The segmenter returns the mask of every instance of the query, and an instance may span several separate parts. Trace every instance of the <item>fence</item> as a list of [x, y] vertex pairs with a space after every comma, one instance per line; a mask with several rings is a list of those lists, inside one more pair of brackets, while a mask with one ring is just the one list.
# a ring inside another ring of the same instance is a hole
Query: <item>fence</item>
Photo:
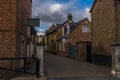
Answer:
[[[0, 67], [1, 70], [9, 70], [14, 71], [20, 73], [32, 74], [38, 76], [36, 77], [40, 77], [40, 59], [38, 58], [33, 59], [31, 58], [0, 58], [0, 61], [7, 61], [11, 64], [7, 64], [7, 67], [1, 66]], [[15, 62], [17, 61], [19, 65], [19, 68], [14, 66], [16, 65]], [[28, 66], [31, 66], [31, 69], [28, 68]]]

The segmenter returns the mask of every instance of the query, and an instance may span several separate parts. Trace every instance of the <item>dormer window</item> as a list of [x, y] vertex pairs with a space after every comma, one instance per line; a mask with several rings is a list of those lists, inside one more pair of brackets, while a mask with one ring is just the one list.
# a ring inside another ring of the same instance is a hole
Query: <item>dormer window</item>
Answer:
[[87, 33], [91, 32], [90, 31], [90, 28], [87, 26], [82, 26], [82, 32]]
[[70, 32], [70, 26], [68, 24], [66, 28], [67, 28], [67, 34], [71, 33]]
[[64, 27], [62, 27], [62, 35], [64, 35]]

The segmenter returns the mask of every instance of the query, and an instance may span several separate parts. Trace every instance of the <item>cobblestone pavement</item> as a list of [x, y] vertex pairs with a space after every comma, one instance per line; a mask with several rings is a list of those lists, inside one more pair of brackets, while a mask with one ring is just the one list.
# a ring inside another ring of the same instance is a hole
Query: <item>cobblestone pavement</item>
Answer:
[[65, 57], [60, 57], [62, 56], [55, 55], [48, 53], [44, 53], [44, 72], [45, 76], [51, 76], [55, 77], [53, 76], [57, 77], [55, 76], [59, 77], [72, 76], [76, 77], [74, 76], [106, 76], [110, 75], [110, 73], [111, 69], [108, 67], [94, 64], [81, 61], [79, 61]]

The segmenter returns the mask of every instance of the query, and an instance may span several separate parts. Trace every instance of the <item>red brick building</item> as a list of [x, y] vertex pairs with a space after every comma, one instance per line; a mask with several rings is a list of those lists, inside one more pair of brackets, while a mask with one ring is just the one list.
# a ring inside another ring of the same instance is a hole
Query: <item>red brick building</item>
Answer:
[[[28, 36], [29, 38], [28, 33], [30, 32], [30, 28], [27, 27], [27, 19], [31, 17], [32, 1], [33, 0], [0, 0], [0, 58], [9, 58], [22, 57], [26, 57], [27, 55], [27, 46]], [[1, 66], [2, 64], [7, 66], [8, 64], [4, 61], [0, 63]]]
[[67, 41], [67, 46], [66, 47], [68, 55], [72, 58], [76, 58], [80, 60], [90, 61], [91, 57], [91, 22], [86, 18], [85, 18], [81, 20], [75, 24], [74, 25], [72, 30], [68, 36], [66, 37]]

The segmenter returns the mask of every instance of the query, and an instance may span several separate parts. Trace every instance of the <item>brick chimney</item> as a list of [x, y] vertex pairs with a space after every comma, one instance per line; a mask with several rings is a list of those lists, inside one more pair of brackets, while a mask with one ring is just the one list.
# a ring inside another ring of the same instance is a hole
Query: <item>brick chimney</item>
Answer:
[[72, 21], [72, 17], [73, 19], [72, 14], [71, 15], [69, 12], [67, 17], [69, 21]]

